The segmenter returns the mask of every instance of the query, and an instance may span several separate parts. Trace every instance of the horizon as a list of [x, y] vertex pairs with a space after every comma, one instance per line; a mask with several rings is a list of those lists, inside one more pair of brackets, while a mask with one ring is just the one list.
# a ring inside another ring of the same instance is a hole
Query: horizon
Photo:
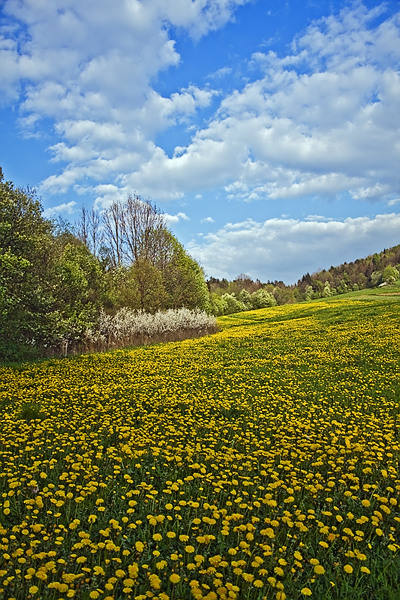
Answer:
[[28, 0], [6, 0], [0, 10], [0, 161], [5, 179], [18, 187], [36, 187], [47, 218], [61, 217], [72, 223], [80, 217], [81, 207], [102, 209], [131, 193], [150, 200], [165, 213], [169, 228], [210, 277], [233, 280], [241, 273], [255, 279], [295, 284], [302, 276], [368, 256], [400, 244], [400, 112], [400, 11], [397, 2], [347, 1], [297, 3], [260, 0], [170, 0], [166, 6], [156, 0], [122, 2], [62, 0], [33, 6]]

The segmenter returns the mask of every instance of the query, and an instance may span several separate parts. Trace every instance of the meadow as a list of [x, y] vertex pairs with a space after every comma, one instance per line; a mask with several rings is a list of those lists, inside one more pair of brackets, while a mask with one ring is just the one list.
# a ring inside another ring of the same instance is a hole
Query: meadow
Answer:
[[400, 587], [400, 473], [400, 296], [334, 298], [231, 315], [219, 319], [220, 332], [204, 338], [0, 368], [0, 597], [8, 600], [125, 599], [146, 600], [298, 600], [310, 596], [319, 600], [398, 600]]

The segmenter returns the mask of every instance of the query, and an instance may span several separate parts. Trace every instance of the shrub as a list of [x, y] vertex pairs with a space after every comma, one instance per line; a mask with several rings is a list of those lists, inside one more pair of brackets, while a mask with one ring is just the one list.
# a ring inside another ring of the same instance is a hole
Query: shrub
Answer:
[[199, 309], [191, 310], [186, 308], [172, 309], [151, 314], [143, 311], [136, 311], [125, 308], [121, 308], [114, 316], [101, 311], [96, 327], [86, 330], [84, 341], [85, 349], [91, 351], [96, 350], [100, 351], [115, 348], [119, 348], [132, 345], [139, 345], [166, 341], [179, 340], [191, 337], [196, 337], [217, 332], [216, 318]]

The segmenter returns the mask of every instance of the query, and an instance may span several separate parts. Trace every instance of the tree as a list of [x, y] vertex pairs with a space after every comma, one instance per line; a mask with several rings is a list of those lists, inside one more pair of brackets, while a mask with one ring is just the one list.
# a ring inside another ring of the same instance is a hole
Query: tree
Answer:
[[54, 262], [53, 279], [53, 292], [54, 296], [53, 309], [57, 316], [58, 328], [61, 338], [73, 343], [80, 342], [86, 329], [94, 324], [105, 301], [105, 275], [98, 260], [82, 243], [72, 236], [68, 236], [63, 240], [54, 240], [55, 245], [59, 248]]
[[94, 256], [98, 257], [100, 253], [104, 236], [101, 226], [101, 219], [99, 213], [93, 208], [89, 210], [82, 206], [81, 213], [81, 217], [77, 225], [76, 231], [77, 238], [91, 251]]
[[392, 284], [396, 282], [399, 278], [399, 271], [394, 267], [389, 265], [384, 268], [382, 277], [384, 282], [390, 284]]
[[276, 306], [277, 303], [273, 295], [264, 289], [262, 288], [251, 294], [251, 298], [252, 304], [254, 309], [264, 308], [272, 306]]
[[236, 298], [234, 294], [225, 293], [221, 297], [221, 299], [225, 305], [224, 314], [230, 314], [243, 311], [246, 309], [245, 305]]
[[238, 297], [239, 301], [243, 303], [245, 305], [246, 309], [247, 310], [251, 310], [252, 306], [252, 300], [251, 295], [247, 289], [242, 289], [238, 295]]
[[171, 232], [165, 232], [165, 236], [169, 241], [169, 251], [168, 260], [162, 270], [164, 285], [168, 298], [168, 308], [177, 308], [184, 307], [192, 309], [197, 308], [205, 310], [210, 308], [209, 294], [202, 269], [196, 261], [188, 254], [180, 243]]
[[105, 236], [110, 248], [113, 266], [126, 275], [119, 278], [119, 283], [124, 282], [129, 286], [122, 290], [114, 290], [114, 296], [120, 303], [124, 297], [130, 307], [136, 306], [144, 310], [152, 312], [161, 308], [176, 308], [180, 307], [210, 309], [209, 294], [202, 269], [186, 252], [179, 242], [167, 228], [165, 217], [155, 205], [141, 200], [139, 196], [128, 196], [126, 202], [117, 201], [113, 203], [103, 216]]
[[140, 258], [133, 263], [130, 269], [137, 284], [139, 299], [139, 308], [144, 311], [153, 313], [162, 308], [166, 307], [167, 296], [161, 272], [157, 268], [151, 261], [145, 258]]
[[52, 297], [49, 275], [52, 253], [52, 224], [41, 216], [42, 209], [34, 191], [15, 188], [11, 182], [4, 182], [3, 174], [0, 167], [0, 356], [7, 360], [16, 360], [26, 352], [33, 354], [35, 345], [46, 343], [51, 333], [51, 328], [47, 327], [47, 313], [51, 307]]
[[141, 259], [155, 263], [166, 225], [165, 216], [150, 202], [144, 201], [137, 195], [133, 196], [129, 195], [125, 202], [118, 200], [113, 202], [103, 215], [104, 234], [112, 255], [114, 266], [129, 265]]

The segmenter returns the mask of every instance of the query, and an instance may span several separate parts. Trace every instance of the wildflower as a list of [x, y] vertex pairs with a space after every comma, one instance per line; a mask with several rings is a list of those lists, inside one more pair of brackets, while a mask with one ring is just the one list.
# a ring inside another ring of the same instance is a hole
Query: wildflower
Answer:
[[353, 573], [353, 569], [352, 565], [348, 564], [345, 564], [343, 568], [345, 572], [349, 574]]
[[116, 577], [121, 578], [125, 577], [126, 573], [123, 569], [117, 569], [115, 572]]
[[179, 583], [180, 579], [181, 579], [179, 575], [176, 573], [174, 573], [170, 575], [169, 579], [171, 583], [175, 584]]
[[40, 589], [36, 586], [30, 586], [29, 589], [29, 593], [33, 595], [37, 594], [39, 590]]
[[362, 570], [360, 571], [366, 574], [370, 574], [371, 573], [369, 569], [370, 568], [368, 568], [365, 566], [361, 566], [360, 570]]
[[140, 541], [136, 541], [135, 543], [135, 547], [138, 552], [141, 553], [143, 552], [144, 548], [144, 543]]

